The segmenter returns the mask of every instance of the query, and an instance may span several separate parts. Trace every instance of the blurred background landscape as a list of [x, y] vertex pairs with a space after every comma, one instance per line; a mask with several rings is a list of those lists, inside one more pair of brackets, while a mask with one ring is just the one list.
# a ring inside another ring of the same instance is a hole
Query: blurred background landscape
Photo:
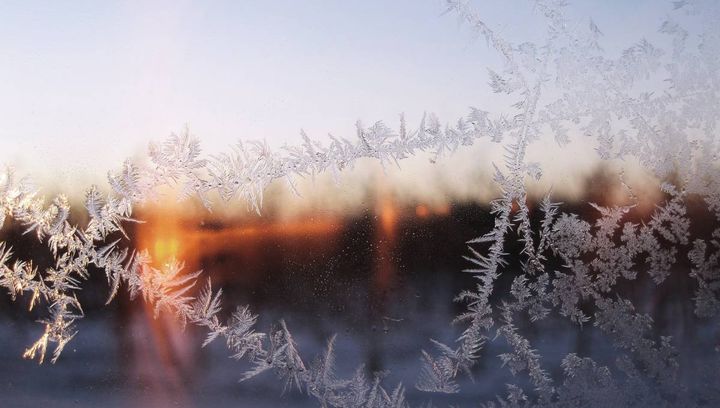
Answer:
[[[71, 222], [85, 226], [84, 193], [93, 183], [107, 190], [106, 176], [126, 159], [147, 166], [147, 144], [186, 124], [207, 155], [224, 153], [238, 140], [264, 140], [274, 151], [298, 143], [300, 126], [315, 140], [327, 142], [326, 134], [353, 139], [355, 120], [369, 125], [378, 120], [397, 130], [401, 111], [407, 113], [408, 130], [416, 128], [426, 113], [435, 112], [442, 126], [451, 126], [472, 107], [512, 118], [516, 95], [492, 94], [487, 69], [503, 72], [503, 59], [467, 26], [444, 14], [443, 2], [410, 0], [346, 2], [277, 0], [273, 2], [185, 1], [122, 2], [0, 2], [0, 113], [0, 164], [13, 166], [20, 176], [31, 176], [47, 199], [66, 193], [73, 206]], [[514, 380], [497, 356], [509, 349], [502, 341], [489, 342], [473, 371], [474, 381], [462, 376], [460, 395], [423, 394], [413, 387], [421, 366], [420, 350], [433, 348], [430, 338], [451, 344], [463, 329], [450, 323], [465, 307], [452, 299], [475, 282], [466, 272], [467, 241], [491, 230], [494, 220], [488, 203], [502, 193], [493, 182], [493, 164], [503, 163], [503, 146], [486, 138], [439, 158], [429, 151], [387, 168], [365, 161], [335, 180], [328, 174], [298, 180], [299, 197], [280, 181], [269, 186], [260, 216], [241, 202], [217, 200], [211, 212], [193, 200], [177, 202], [170, 190], [132, 214], [144, 223], [126, 222], [127, 237], [117, 234], [121, 247], [147, 249], [159, 264], [176, 257], [185, 262], [185, 273], [201, 270], [223, 294], [224, 318], [237, 306], [248, 305], [259, 317], [257, 329], [265, 333], [284, 318], [308, 364], [335, 333], [338, 376], [350, 376], [357, 367], [382, 377], [389, 388], [401, 381], [413, 406], [428, 401], [441, 406], [475, 406], [504, 392], [507, 382], [533, 387], [522, 377]], [[21, 353], [41, 334], [45, 306], [27, 312], [28, 299], [13, 300], [0, 292], [0, 406], [96, 407], [302, 407], [318, 405], [299, 390], [284, 390], [271, 372], [239, 384], [246, 363], [232, 360], [221, 340], [201, 349], [204, 333], [193, 327], [182, 328], [172, 316], [153, 317], [153, 311], [140, 299], [131, 300], [123, 287], [115, 301], [105, 306], [109, 291], [104, 271], [93, 270], [78, 295], [86, 316], [78, 322], [79, 332], [55, 365], [24, 360]], [[562, 149], [549, 132], [538, 136], [525, 159], [543, 169], [540, 180], [526, 180], [532, 219], [539, 223], [538, 202], [548, 193], [567, 210], [591, 222], [599, 216], [590, 205], [635, 205], [626, 219], [641, 224], [664, 198], [657, 181], [633, 159], [599, 165], [596, 137], [577, 134]], [[654, 318], [653, 337], [671, 336], [681, 355], [681, 380], [693, 387], [720, 380], [697, 367], [720, 342], [717, 322], [697, 320], [692, 301], [697, 283], [689, 277], [690, 264], [683, 256], [669, 278], [657, 287], [646, 273], [634, 281], [619, 283], [617, 293]], [[603, 52], [611, 58], [642, 38], [672, 47], [657, 29], [678, 2], [637, 1], [571, 3], [566, 16], [585, 28], [589, 23], [601, 30]], [[519, 330], [539, 351], [545, 369], [558, 379], [561, 358], [574, 351], [611, 367], [617, 354], [593, 326], [578, 328], [553, 315], [539, 322], [517, 321]], [[481, 16], [500, 36], [516, 44], [543, 39], [548, 25], [530, 1], [475, 1]], [[8, 218], [0, 231], [0, 241], [7, 242], [19, 258], [31, 259], [41, 272], [53, 262], [47, 246]], [[518, 235], [512, 230], [507, 246], [509, 264], [498, 281], [493, 303], [498, 306], [520, 268]], [[687, 200], [693, 238], [708, 238], [716, 223], [705, 204]], [[649, 82], [648, 92], [665, 87]]]
[[[502, 341], [490, 342], [483, 352], [483, 358], [473, 371], [475, 382], [463, 379], [461, 395], [424, 394], [412, 388], [420, 366], [420, 349], [432, 349], [431, 338], [451, 343], [463, 328], [450, 323], [465, 307], [451, 301], [461, 290], [473, 287], [473, 276], [461, 271], [470, 265], [461, 257], [469, 252], [465, 242], [491, 229], [494, 221], [486, 202], [442, 194], [427, 202], [400, 193], [382, 182], [389, 176], [381, 171], [367, 182], [353, 205], [340, 205], [344, 184], [301, 190], [303, 197], [288, 197], [285, 186], [272, 186], [266, 198], [268, 206], [261, 217], [235, 202], [209, 211], [193, 200], [178, 202], [167, 198], [140, 208], [134, 215], [146, 223], [126, 223], [129, 238], [120, 243], [137, 249], [147, 248], [158, 264], [175, 257], [184, 261], [186, 273], [201, 269], [217, 289], [222, 287], [225, 318], [236, 306], [249, 305], [260, 317], [256, 328], [267, 332], [283, 318], [296, 339], [307, 364], [322, 351], [330, 337], [337, 333], [338, 375], [350, 376], [357, 367], [384, 376], [387, 385], [403, 382], [413, 403], [429, 401], [442, 405], [474, 406], [503, 392], [512, 376], [496, 356], [507, 349]], [[284, 391], [271, 372], [238, 384], [246, 363], [233, 360], [220, 340], [200, 349], [205, 333], [192, 326], [183, 329], [171, 315], [153, 319], [152, 308], [124, 292], [109, 305], [104, 305], [109, 291], [103, 271], [95, 270], [78, 295], [87, 316], [78, 323], [79, 332], [57, 364], [39, 365], [20, 356], [42, 328], [33, 321], [45, 315], [44, 307], [28, 313], [26, 298], [13, 303], [5, 293], [0, 295], [0, 359], [0, 391], [7, 406], [49, 405], [54, 406], [180, 407], [191, 406], [315, 406], [317, 402], [296, 389]], [[714, 347], [718, 339], [717, 327], [695, 319], [692, 308], [693, 284], [682, 259], [677, 272], [657, 289], [648, 276], [620, 285], [618, 292], [656, 320], [656, 335], [672, 335], [686, 358], [704, 358], [697, 350]], [[614, 356], [610, 343], [590, 325], [579, 331], [568, 321], [552, 316], [538, 323], [519, 320], [520, 331], [539, 349], [548, 371], [559, 372], [561, 358], [570, 351], [590, 356], [610, 365]], [[629, 199], [619, 178], [600, 166], [581, 183], [582, 199], [565, 202], [563, 210], [578, 213], [591, 220], [597, 217], [588, 202], [608, 205]], [[11, 223], [3, 229], [2, 240], [11, 243], [16, 253], [35, 262], [41, 269], [52, 259], [45, 246]], [[498, 282], [496, 293], [505, 294], [516, 273], [520, 247], [514, 238], [506, 249], [510, 264]], [[628, 217], [642, 220], [655, 205], [645, 197]], [[689, 207], [693, 218], [711, 220], [701, 206]], [[701, 236], [712, 230], [712, 223], [698, 223], [696, 234]], [[536, 197], [530, 201], [534, 219], [541, 218]], [[698, 371], [684, 374], [704, 380]], [[74, 216], [82, 224], [82, 210]]]

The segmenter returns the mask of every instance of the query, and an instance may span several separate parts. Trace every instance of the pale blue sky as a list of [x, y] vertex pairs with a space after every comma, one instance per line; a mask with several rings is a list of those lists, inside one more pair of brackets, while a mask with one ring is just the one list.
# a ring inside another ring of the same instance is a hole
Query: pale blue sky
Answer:
[[[0, 7], [0, 161], [61, 181], [101, 178], [127, 156], [143, 152], [149, 140], [159, 140], [186, 124], [203, 140], [207, 150], [218, 152], [238, 138], [266, 138], [274, 145], [297, 140], [300, 127], [321, 138], [328, 133], [352, 136], [357, 118], [369, 123], [381, 119], [395, 124], [399, 112], [406, 112], [411, 121], [420, 117], [423, 111], [435, 111], [443, 121], [455, 121], [472, 105], [493, 109], [493, 100], [488, 91], [486, 66], [498, 66], [499, 58], [481, 41], [472, 41], [468, 28], [458, 24], [454, 16], [441, 16], [444, 7], [438, 0], [282, 1], [54, 2], [4, 1]], [[611, 44], [637, 40], [642, 33], [654, 32], [670, 2], [647, 1], [637, 2], [583, 2], [570, 8], [584, 25], [591, 14]], [[490, 25], [509, 38], [533, 36], [533, 21], [541, 21], [529, 1], [476, 1], [475, 5]]]

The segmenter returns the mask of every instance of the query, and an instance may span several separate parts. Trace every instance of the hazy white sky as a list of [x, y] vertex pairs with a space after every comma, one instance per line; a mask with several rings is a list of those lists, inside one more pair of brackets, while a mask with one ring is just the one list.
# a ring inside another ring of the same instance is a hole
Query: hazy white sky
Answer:
[[[499, 58], [452, 16], [442, 16], [443, 6], [438, 0], [294, 1], [271, 1], [48, 2], [4, 1], [0, 6], [0, 161], [63, 184], [75, 181], [101, 181], [108, 169], [116, 168], [126, 156], [142, 153], [150, 140], [158, 140], [188, 124], [209, 151], [218, 151], [239, 138], [250, 139], [265, 138], [275, 145], [297, 141], [300, 127], [319, 138], [328, 133], [353, 136], [355, 121], [385, 120], [395, 125], [399, 112], [405, 112], [410, 120], [418, 120], [424, 111], [435, 111], [443, 121], [456, 121], [471, 105], [495, 110], [487, 85], [486, 66], [499, 66]], [[654, 1], [623, 1], [582, 2], [569, 8], [584, 25], [590, 14], [606, 35], [606, 43], [625, 45], [637, 40], [642, 34], [655, 31], [670, 3]], [[533, 36], [533, 21], [540, 20], [529, 1], [476, 1], [475, 6], [490, 25], [508, 38]]]

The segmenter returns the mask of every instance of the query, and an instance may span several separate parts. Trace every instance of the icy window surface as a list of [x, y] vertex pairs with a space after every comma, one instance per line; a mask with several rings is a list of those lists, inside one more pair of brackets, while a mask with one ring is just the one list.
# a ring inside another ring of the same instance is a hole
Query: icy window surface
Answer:
[[[167, 400], [139, 400], [148, 405], [231, 404], [235, 397], [253, 406], [296, 405], [341, 407], [472, 406], [713, 406], [720, 403], [718, 324], [720, 299], [720, 176], [717, 160], [720, 107], [720, 5], [714, 1], [678, 1], [667, 4], [667, 21], [658, 21], [658, 31], [629, 41], [622, 50], [604, 50], [603, 28], [562, 1], [523, 2], [544, 30], [520, 40], [510, 27], [499, 29], [469, 2], [447, 1], [446, 10], [477, 36], [476, 45], [493, 48], [502, 62], [485, 70], [498, 103], [496, 112], [472, 107], [464, 118], [441, 118], [427, 112], [418, 123], [356, 123], [354, 135], [318, 137], [301, 132], [298, 143], [276, 148], [261, 140], [243, 140], [221, 152], [204, 153], [201, 139], [187, 129], [149, 147], [146, 157], [129, 159], [108, 174], [107, 185], [89, 187], [80, 208], [66, 194], [48, 195], [10, 167], [0, 174], [0, 224], [5, 229], [0, 250], [0, 282], [13, 308], [3, 319], [3, 359], [20, 374], [8, 379], [7, 393], [20, 378], [39, 371], [39, 381], [53, 382], [94, 354], [116, 353], [111, 365], [122, 365], [131, 355], [158, 354], [168, 368], [159, 380], [138, 367], [104, 376], [100, 384], [110, 390], [166, 380], [185, 392], [166, 387]], [[379, 163], [382, 171], [393, 172], [417, 156], [452, 169], [454, 157], [476, 147], [502, 149], [502, 155], [476, 161], [496, 197], [488, 202], [411, 205], [411, 216], [380, 192], [373, 201], [360, 196], [354, 221], [340, 221], [330, 213], [304, 221], [262, 222], [277, 186], [302, 197], [316, 184], [306, 182], [329, 174], [339, 185], [324, 188], [323, 194], [342, 194], [343, 177], [368, 161]], [[558, 199], [553, 192], [574, 176], [544, 171], [556, 154], [572, 156], [574, 143], [592, 146], [598, 169], [588, 180], [580, 199]], [[242, 203], [253, 216], [229, 227], [210, 214], [229, 203]], [[154, 323], [138, 328], [137, 304]], [[237, 394], [211, 395], [218, 386], [237, 387]], [[82, 404], [103, 404], [94, 397], [77, 396]], [[21, 356], [47, 365], [31, 370]], [[88, 364], [86, 377], [106, 368]], [[10, 392], [11, 405], [29, 401]], [[168, 197], [181, 200], [158, 211]], [[144, 350], [143, 335], [156, 345]], [[193, 206], [193, 219], [181, 218]], [[25, 346], [18, 340], [36, 336]], [[110, 315], [125, 316], [110, 324]], [[31, 328], [23, 320], [40, 322]]]

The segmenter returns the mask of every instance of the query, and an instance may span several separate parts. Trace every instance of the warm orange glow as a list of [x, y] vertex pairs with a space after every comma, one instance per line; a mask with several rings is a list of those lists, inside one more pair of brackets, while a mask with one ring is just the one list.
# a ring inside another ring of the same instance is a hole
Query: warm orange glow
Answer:
[[[205, 262], [214, 260], [220, 254], [231, 252], [241, 257], [243, 265], [239, 268], [212, 271], [214, 281], [218, 283], [225, 279], [236, 280], [255, 279], [247, 269], [260, 270], [256, 265], [262, 261], [262, 247], [272, 241], [283, 241], [285, 246], [305, 248], [309, 246], [315, 250], [327, 248], [335, 244], [333, 238], [339, 233], [343, 225], [340, 219], [328, 216], [316, 217], [286, 221], [268, 222], [264, 219], [243, 219], [241, 225], [227, 225], [220, 221], [209, 223], [213, 228], [204, 227], [208, 213], [199, 213], [192, 211], [185, 211], [170, 204], [146, 209], [141, 217], [148, 222], [137, 226], [138, 249], [148, 249], [152, 254], [154, 266], [159, 267], [174, 258], [185, 262], [187, 273], [206, 268]], [[229, 223], [234, 221], [223, 221]]]
[[143, 214], [143, 218], [146, 222], [138, 225], [137, 231], [138, 249], [148, 249], [155, 265], [162, 265], [168, 262], [172, 259], [179, 259], [184, 260], [185, 257], [193, 252], [193, 246], [188, 244], [183, 238], [182, 217], [182, 213], [180, 209], [169, 206], [160, 210], [147, 212]]
[[376, 261], [374, 279], [377, 290], [381, 293], [387, 290], [394, 280], [396, 273], [396, 266], [392, 258], [392, 255], [396, 247], [396, 232], [399, 215], [398, 210], [393, 200], [392, 195], [384, 192], [382, 183], [378, 191], [378, 198], [376, 210], [378, 214], [379, 221], [376, 225], [375, 242], [377, 249], [375, 257]]
[[446, 203], [431, 207], [423, 204], [417, 205], [415, 209], [415, 213], [418, 218], [426, 218], [432, 215], [441, 216], [446, 216], [450, 214], [450, 205]]
[[391, 201], [386, 199], [382, 201], [380, 208], [380, 214], [381, 226], [384, 233], [389, 235], [393, 235], [395, 230], [395, 225], [397, 222], [397, 211], [395, 207]]
[[163, 260], [168, 260], [174, 257], [177, 257], [179, 250], [179, 242], [177, 237], [172, 237], [170, 238], [158, 238], [155, 242], [154, 248], [153, 249], [154, 259]]
[[334, 219], [329, 218], [324, 220], [316, 220], [263, 224], [252, 226], [236, 226], [224, 228], [217, 230], [204, 230], [200, 229], [185, 231], [183, 233], [183, 240], [187, 240], [191, 242], [208, 240], [212, 241], [244, 237], [285, 237], [322, 235], [337, 232], [341, 224]]
[[449, 215], [451, 211], [451, 207], [448, 203], [444, 203], [433, 208], [433, 213], [436, 215], [441, 216], [445, 216]]

